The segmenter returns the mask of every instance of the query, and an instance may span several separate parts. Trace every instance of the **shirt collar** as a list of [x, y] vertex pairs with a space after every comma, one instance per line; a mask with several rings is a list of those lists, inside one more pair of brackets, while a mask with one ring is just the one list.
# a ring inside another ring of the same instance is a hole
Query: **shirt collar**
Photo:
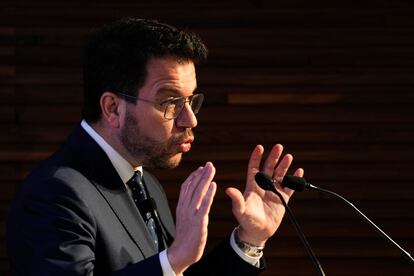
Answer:
[[106, 154], [110, 160], [112, 164], [124, 183], [126, 183], [133, 175], [134, 171], [139, 170], [142, 176], [143, 171], [142, 166], [136, 167], [137, 168], [132, 167], [130, 163], [117, 152], [109, 143], [105, 141], [103, 137], [98, 134], [85, 120], [82, 120], [81, 125], [82, 127], [103, 150]]

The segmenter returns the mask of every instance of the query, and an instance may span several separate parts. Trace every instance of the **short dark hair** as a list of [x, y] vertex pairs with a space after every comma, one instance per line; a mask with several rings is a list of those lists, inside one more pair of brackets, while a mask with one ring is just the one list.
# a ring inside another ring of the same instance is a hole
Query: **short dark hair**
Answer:
[[153, 20], [133, 18], [124, 18], [105, 26], [95, 34], [85, 48], [83, 73], [84, 89], [84, 103], [82, 113], [83, 118], [92, 124], [101, 118], [100, 97], [106, 91], [127, 93], [134, 96], [145, 81], [147, 72], [146, 68], [149, 58], [175, 57], [179, 62], [190, 61], [198, 64], [206, 60], [208, 51], [206, 47], [198, 36], [194, 33], [178, 29], [172, 26]]

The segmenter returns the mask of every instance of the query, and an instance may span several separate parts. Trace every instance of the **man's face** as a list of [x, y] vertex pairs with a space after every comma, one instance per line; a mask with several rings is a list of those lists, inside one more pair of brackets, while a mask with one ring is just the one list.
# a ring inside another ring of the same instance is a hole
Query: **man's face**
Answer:
[[[126, 103], [126, 112], [120, 132], [120, 139], [124, 147], [135, 161], [141, 165], [158, 168], [173, 168], [179, 165], [182, 157], [182, 153], [190, 150], [194, 136], [191, 129], [197, 125], [197, 121], [188, 103], [184, 107], [176, 119], [168, 120], [164, 118], [164, 107], [155, 104], [138, 100], [136, 104]], [[171, 98], [180, 97], [187, 97], [192, 95], [196, 88], [196, 77], [194, 64], [191, 62], [186, 62], [178, 63], [176, 59], [170, 58], [154, 58], [149, 60], [147, 67], [147, 77], [143, 87], [139, 90], [138, 97], [147, 100], [159, 103]]]

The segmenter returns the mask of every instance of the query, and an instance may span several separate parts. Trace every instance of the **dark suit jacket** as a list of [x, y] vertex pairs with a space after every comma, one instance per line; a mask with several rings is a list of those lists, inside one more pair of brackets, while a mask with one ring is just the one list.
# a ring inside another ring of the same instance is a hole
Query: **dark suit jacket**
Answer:
[[[7, 226], [7, 243], [12, 275], [162, 275], [158, 253], [151, 240], [144, 222], [118, 174], [102, 149], [79, 125], [72, 133], [61, 149], [32, 172], [20, 187], [10, 210]], [[240, 259], [226, 240], [200, 261], [188, 269], [185, 274], [192, 275], [253, 275], [261, 271]], [[144, 172], [144, 180], [151, 197], [155, 199], [164, 234], [172, 238], [167, 242], [171, 243], [174, 236], [174, 223], [164, 191], [158, 181], [150, 173]]]

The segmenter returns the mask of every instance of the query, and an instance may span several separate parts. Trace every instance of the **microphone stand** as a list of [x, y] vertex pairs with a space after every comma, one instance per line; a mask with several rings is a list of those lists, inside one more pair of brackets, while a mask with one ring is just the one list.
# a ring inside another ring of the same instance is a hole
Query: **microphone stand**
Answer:
[[318, 272], [319, 275], [324, 276], [326, 275], [322, 268], [320, 263], [312, 249], [298, 223], [293, 213], [290, 208], [287, 204], [280, 192], [276, 190], [272, 182], [266, 174], [260, 172], [256, 174], [255, 179], [259, 186], [265, 190], [269, 190], [276, 194], [280, 199], [287, 213], [290, 220], [294, 227], [312, 262]]
[[299, 237], [314, 265], [320, 276], [325, 276], [325, 274], [320, 263], [312, 249], [298, 223], [290, 208], [285, 201], [280, 193], [275, 189], [275, 191], [273, 191], [280, 199], [285, 208], [289, 218], [295, 229]]
[[348, 204], [351, 208], [355, 210], [360, 217], [373, 228], [378, 233], [401, 252], [402, 252], [405, 257], [409, 260], [414, 263], [414, 258], [405, 250], [390, 237], [383, 231], [365, 215], [356, 207], [349, 201], [347, 199], [336, 193], [326, 189], [320, 188], [309, 183], [308, 182], [305, 189], [314, 190], [324, 192], [339, 198], [341, 199]]

